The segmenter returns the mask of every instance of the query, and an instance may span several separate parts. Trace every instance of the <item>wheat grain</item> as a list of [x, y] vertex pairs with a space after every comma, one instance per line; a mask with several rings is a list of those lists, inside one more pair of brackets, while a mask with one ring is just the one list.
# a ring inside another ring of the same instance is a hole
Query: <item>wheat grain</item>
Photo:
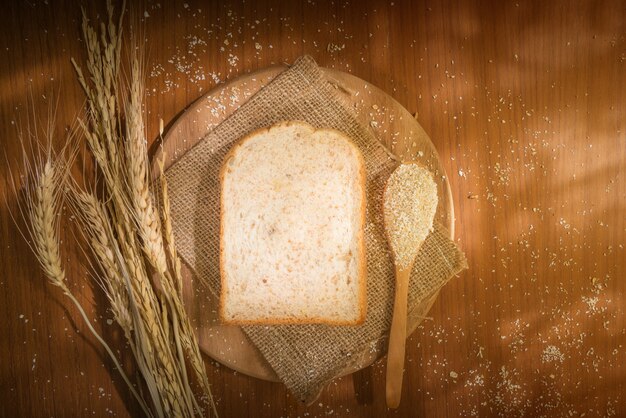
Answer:
[[179, 295], [182, 299], [182, 282], [181, 263], [176, 249], [173, 231], [170, 214], [170, 204], [167, 180], [164, 173], [164, 165], [165, 153], [158, 162], [160, 173], [159, 171], [159, 176], [161, 188], [161, 196], [162, 214], [165, 242], [166, 243], [173, 271], [174, 282]]
[[167, 269], [167, 265], [159, 217], [154, 205], [153, 198], [149, 188], [149, 173], [145, 134], [142, 113], [144, 88], [141, 76], [139, 59], [135, 57], [132, 61], [129, 101], [126, 106], [126, 162], [129, 172], [131, 193], [137, 217], [137, 222], [141, 232], [145, 252], [148, 259], [159, 274], [163, 274]]
[[92, 193], [79, 191], [74, 188], [70, 188], [70, 194], [73, 203], [72, 207], [78, 209], [74, 212], [80, 217], [85, 228], [84, 230], [92, 250], [106, 279], [98, 280], [108, 299], [115, 319], [121, 327], [128, 341], [132, 343], [131, 333], [133, 329], [133, 322], [129, 310], [128, 291], [122, 278], [120, 268], [114, 255], [113, 246], [117, 246], [103, 203]]
[[34, 195], [29, 202], [32, 226], [34, 235], [33, 239], [38, 257], [44, 271], [53, 284], [63, 289], [65, 293], [69, 293], [65, 280], [65, 273], [61, 265], [57, 234], [57, 217], [59, 206], [59, 178], [51, 161], [47, 160], [34, 189]]

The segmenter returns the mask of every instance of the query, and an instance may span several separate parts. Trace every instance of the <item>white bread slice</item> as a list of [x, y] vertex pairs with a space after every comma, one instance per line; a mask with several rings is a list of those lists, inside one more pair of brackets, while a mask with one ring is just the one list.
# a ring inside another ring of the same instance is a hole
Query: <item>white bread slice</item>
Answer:
[[322, 323], [341, 325], [358, 324], [364, 322], [366, 307], [366, 275], [364, 229], [366, 201], [365, 194], [365, 163], [358, 149], [342, 132], [326, 129], [317, 130], [305, 122], [283, 122], [276, 125], [253, 132], [236, 144], [225, 158], [221, 173], [220, 269], [221, 273], [220, 317], [223, 323], [250, 324]]

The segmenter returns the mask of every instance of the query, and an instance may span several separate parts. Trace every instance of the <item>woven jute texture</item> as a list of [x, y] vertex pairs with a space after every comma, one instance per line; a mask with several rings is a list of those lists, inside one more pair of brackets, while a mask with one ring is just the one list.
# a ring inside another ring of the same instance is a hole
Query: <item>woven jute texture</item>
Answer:
[[[335, 128], [347, 134], [360, 149], [365, 159], [367, 172], [367, 206], [366, 225], [367, 287], [368, 301], [366, 322], [360, 326], [294, 325], [267, 326], [261, 325], [243, 327], [245, 333], [289, 389], [304, 402], [314, 400], [326, 384], [346, 370], [358, 365], [373, 350], [385, 350], [386, 336], [392, 318], [394, 285], [394, 268], [385, 237], [380, 211], [383, 186], [396, 165], [369, 129], [358, 122], [353, 110], [327, 80], [312, 58], [306, 56], [299, 59], [239, 108], [236, 112], [214, 129], [193, 148], [177, 160], [165, 173], [170, 187], [171, 211], [174, 232], [181, 256], [199, 278], [215, 293], [219, 293], [220, 280], [219, 259], [219, 214], [220, 188], [218, 175], [223, 158], [235, 142], [253, 130], [287, 120], [303, 120], [318, 128]], [[466, 267], [466, 260], [443, 226], [437, 223], [421, 248], [410, 278], [409, 297], [409, 323], [415, 325], [425, 313], [426, 302], [450, 279]]]

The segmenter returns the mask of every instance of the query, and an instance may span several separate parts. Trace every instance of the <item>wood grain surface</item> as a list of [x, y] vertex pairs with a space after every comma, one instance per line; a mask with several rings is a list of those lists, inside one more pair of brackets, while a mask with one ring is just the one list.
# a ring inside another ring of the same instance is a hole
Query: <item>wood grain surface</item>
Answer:
[[[280, 385], [237, 374], [207, 358], [207, 369], [222, 417], [335, 416], [346, 417], [417, 416], [626, 416], [625, 238], [626, 234], [626, 3], [618, 1], [526, 2], [301, 1], [185, 2], [153, 1], [133, 4], [135, 26], [145, 41], [148, 132], [152, 144], [158, 136], [159, 118], [169, 123], [190, 103], [218, 83], [272, 64], [289, 63], [307, 52], [321, 65], [351, 73], [383, 89], [416, 116], [437, 148], [450, 179], [455, 206], [456, 237], [468, 256], [470, 269], [445, 287], [431, 311], [432, 320], [425, 321], [407, 342], [407, 359], [401, 407], [389, 412], [385, 405], [384, 362], [333, 382], [312, 407], [301, 405]], [[17, 208], [6, 181], [21, 168], [22, 154], [16, 130], [25, 125], [31, 110], [43, 124], [57, 103], [55, 145], [61, 146], [64, 133], [85, 102], [68, 59], [83, 60], [79, 2], [20, 0], [3, 5], [0, 32], [0, 146], [5, 157], [0, 158], [0, 415], [9, 417], [138, 416], [140, 412], [118, 375], [62, 293], [48, 285], [10, 217]], [[118, 328], [108, 324], [112, 314], [101, 308], [103, 301], [77, 262], [67, 266], [73, 285], [90, 316], [132, 371], [132, 360]], [[88, 4], [88, 16], [102, 15], [102, 5]]]

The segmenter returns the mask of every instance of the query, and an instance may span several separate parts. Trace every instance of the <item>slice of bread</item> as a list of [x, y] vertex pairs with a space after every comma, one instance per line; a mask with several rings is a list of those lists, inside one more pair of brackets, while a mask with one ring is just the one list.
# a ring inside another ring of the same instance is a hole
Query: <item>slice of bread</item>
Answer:
[[366, 201], [365, 192], [365, 163], [357, 147], [342, 132], [326, 129], [315, 129], [305, 122], [285, 122], [251, 133], [236, 144], [224, 159], [221, 176], [220, 270], [221, 274], [220, 317], [224, 323], [249, 324], [323, 323], [341, 325], [354, 325], [364, 322], [366, 306], [366, 275], [364, 229]]

